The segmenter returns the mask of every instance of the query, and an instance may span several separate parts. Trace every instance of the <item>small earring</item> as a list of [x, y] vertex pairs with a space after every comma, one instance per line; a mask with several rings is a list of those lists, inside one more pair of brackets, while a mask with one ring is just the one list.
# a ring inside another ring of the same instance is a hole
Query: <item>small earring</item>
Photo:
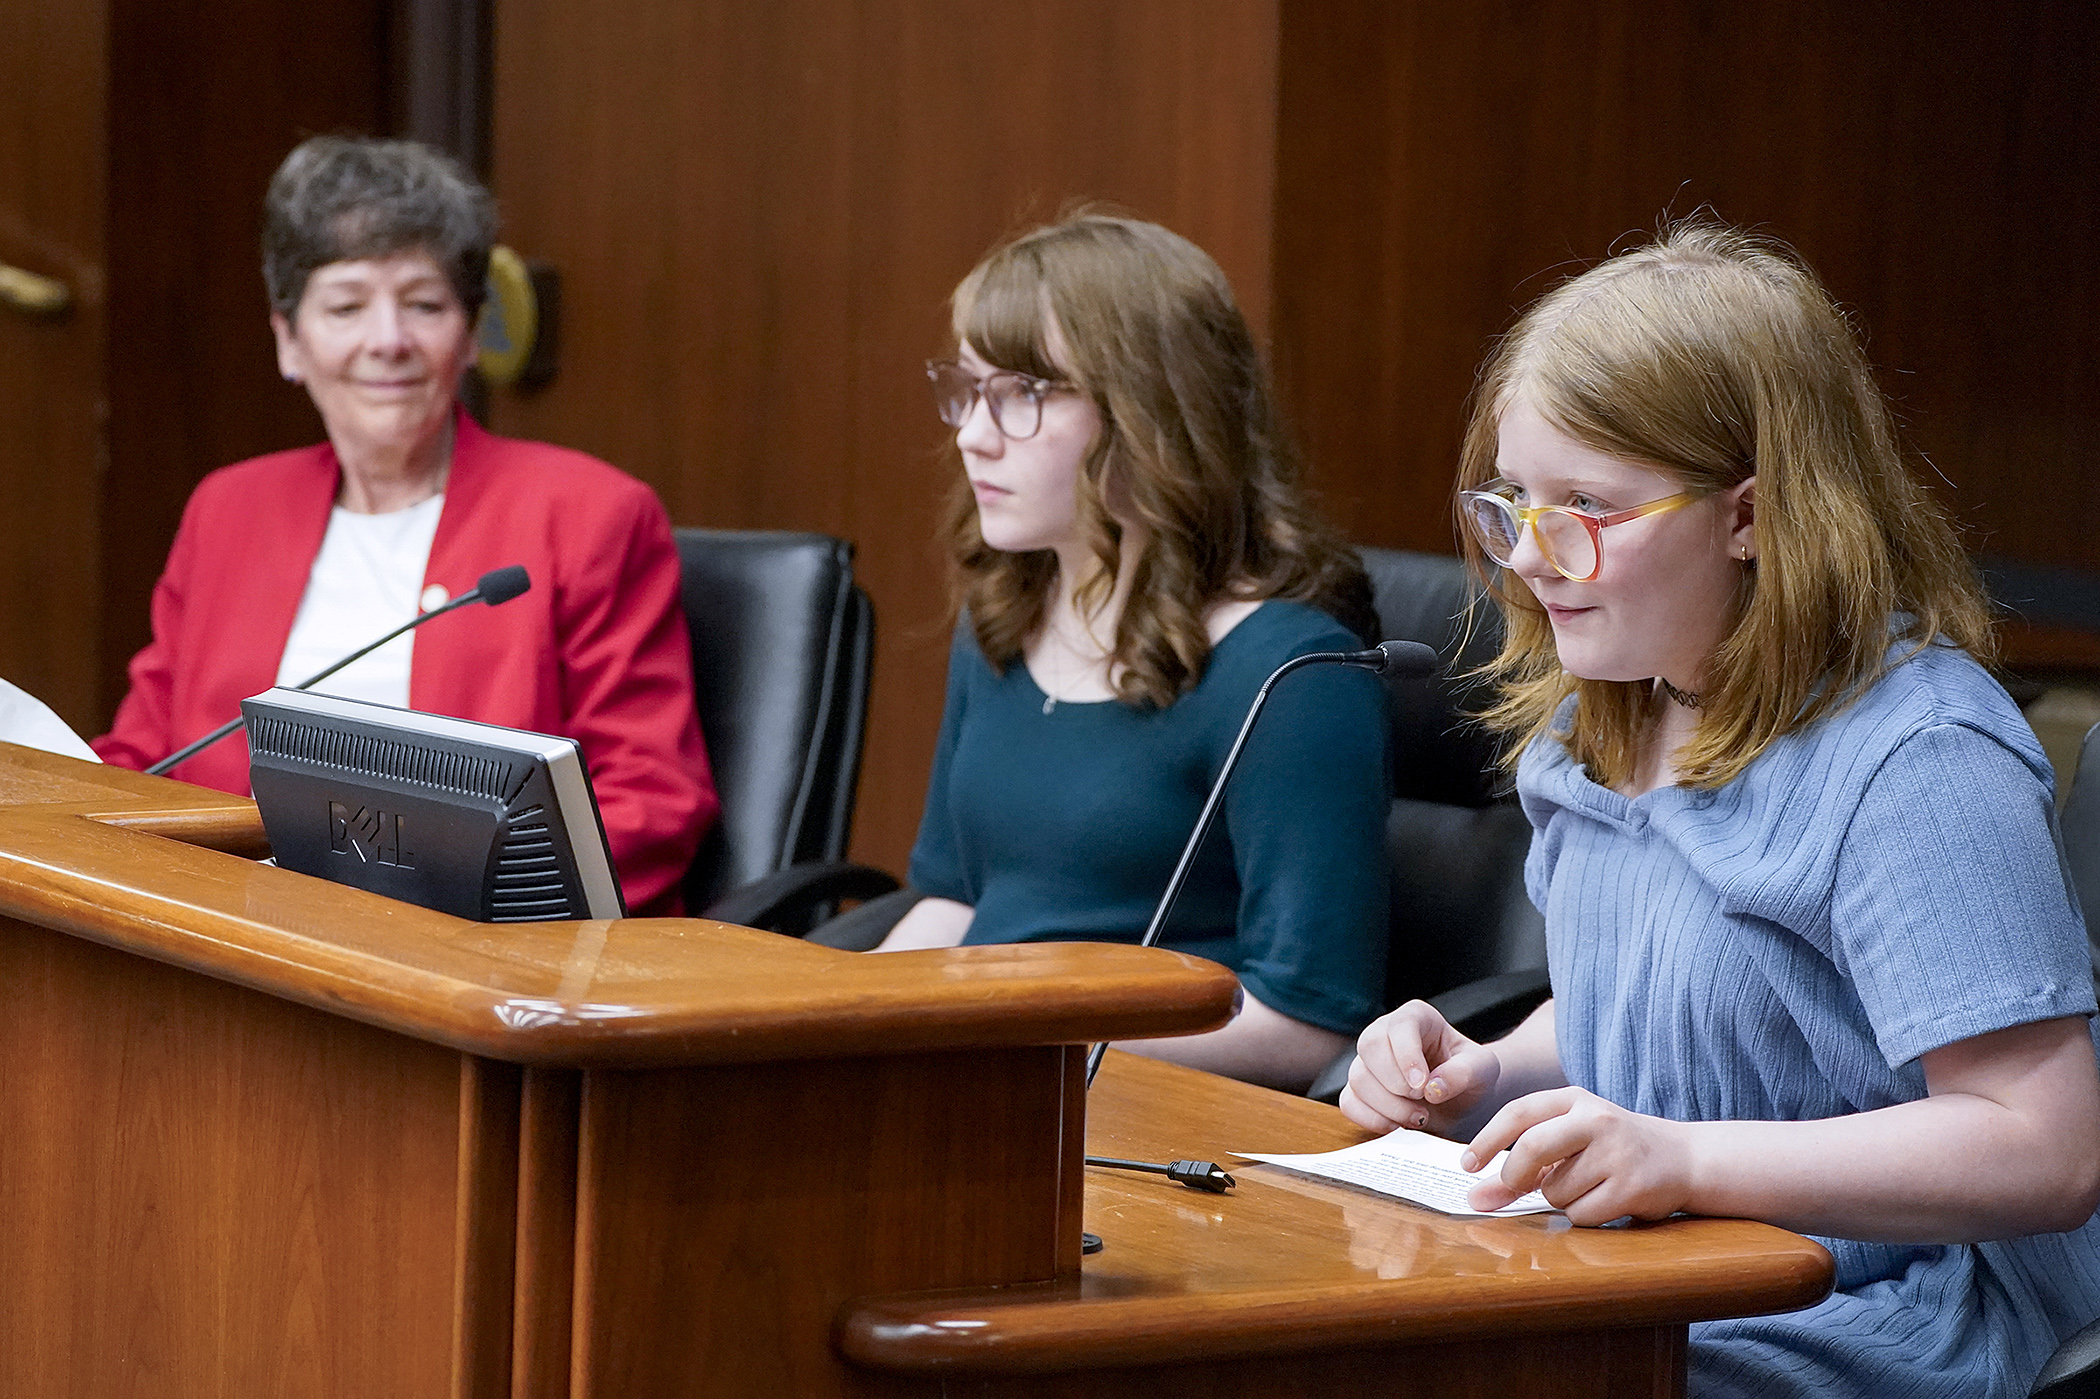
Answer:
[[296, 386], [302, 384], [302, 377], [298, 374], [294, 372], [287, 372], [283, 376], [285, 382]]

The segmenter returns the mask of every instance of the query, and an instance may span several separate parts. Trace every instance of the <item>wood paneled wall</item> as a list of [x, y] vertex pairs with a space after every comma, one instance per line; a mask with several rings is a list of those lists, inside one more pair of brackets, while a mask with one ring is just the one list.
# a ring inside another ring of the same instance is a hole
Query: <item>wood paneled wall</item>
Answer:
[[[1273, 341], [1279, 376], [1329, 507], [1365, 543], [1449, 548], [1446, 492], [1467, 389], [1487, 341], [1554, 278], [1702, 205], [1795, 242], [1860, 318], [1873, 356], [1980, 551], [2100, 570], [2100, 536], [2075, 513], [2100, 392], [2100, 10], [2071, 0], [1635, 4], [1633, 0], [1391, 4], [1383, 0], [786, 0], [762, 6], [728, 0], [494, 0], [493, 173], [512, 243], [565, 275], [565, 364], [539, 396], [497, 398], [495, 426], [595, 451], [654, 484], [680, 524], [819, 529], [855, 538], [883, 633], [856, 851], [899, 868], [915, 828], [939, 705], [945, 634], [933, 515], [950, 473], [918, 365], [946, 347], [944, 297], [991, 241], [1081, 198], [1115, 201], [1181, 230], [1214, 252]], [[0, 258], [77, 274], [84, 298], [70, 328], [0, 326], [0, 410], [15, 414], [0, 460], [9, 544], [0, 595], [0, 669], [94, 730], [121, 694], [121, 667], [146, 634], [146, 598], [189, 488], [212, 466], [319, 434], [305, 398], [275, 381], [254, 265], [257, 206], [269, 169], [307, 131], [386, 128], [404, 108], [389, 65], [410, 0], [302, 8], [284, 0], [116, 0], [55, 6], [0, 0], [20, 43], [0, 51]]]
[[1705, 210], [1792, 241], [1855, 315], [1913, 440], [1942, 475], [1975, 550], [2100, 569], [2100, 530], [2037, 501], [2085, 493], [2100, 383], [2100, 115], [2100, 10], [2074, 1], [1977, 6], [1952, 0], [1658, 5], [1631, 0], [1399, 5], [1284, 0], [1275, 245], [1277, 368], [1337, 515], [1363, 541], [1443, 551], [1454, 547], [1447, 502], [1466, 396], [1489, 339], [1560, 276], [1639, 241], [1665, 218]]
[[2035, 509], [2036, 493], [2076, 492], [2100, 375], [2091, 324], [2100, 308], [2099, 12], [2072, 3], [1644, 4], [1621, 0], [1395, 5], [1376, 0], [963, 3], [646, 3], [610, 11], [578, 0], [498, 0], [493, 174], [515, 244], [562, 267], [569, 318], [562, 376], [540, 397], [498, 399], [498, 426], [594, 450], [656, 484], [680, 524], [819, 529], [855, 538], [882, 627], [875, 703], [856, 850], [897, 869], [915, 828], [941, 694], [940, 563], [928, 542], [947, 472], [918, 361], [944, 346], [942, 298], [993, 238], [1080, 196], [1118, 200], [1197, 239], [1217, 256], [1272, 341], [1285, 397], [1307, 444], [1314, 481], [1352, 536], [1367, 543], [1449, 550], [1448, 490], [1467, 390], [1488, 341], [1556, 277], [1702, 206], [1795, 241], [1859, 318], [1916, 442], [1930, 455], [1979, 550], [2100, 568], [2100, 537], [2069, 512]]
[[1117, 201], [1177, 227], [1214, 253], [1260, 318], [1266, 312], [1276, 47], [1272, 0], [1043, 0], [1030, 4], [695, 0], [608, 7], [585, 0], [505, 0], [497, 14], [493, 181], [514, 246], [555, 263], [564, 276], [563, 364], [556, 382], [535, 397], [499, 397], [492, 410], [498, 430], [581, 446], [652, 482], [680, 525], [821, 530], [859, 542], [858, 573], [876, 601], [879, 635], [876, 684], [855, 846], [864, 857], [900, 870], [915, 831], [940, 708], [946, 641], [941, 563], [931, 543], [937, 503], [950, 477], [921, 362], [948, 349], [945, 297], [992, 241], [1081, 197]]
[[225, 463], [318, 440], [321, 424], [304, 392], [279, 381], [259, 270], [262, 197], [269, 177], [291, 147], [309, 135], [330, 131], [383, 132], [387, 127], [390, 0], [298, 5], [282, 0], [112, 0], [109, 225], [108, 469], [104, 489], [103, 700], [111, 713], [125, 691], [125, 664], [150, 635], [147, 608], [184, 504], [201, 476]]

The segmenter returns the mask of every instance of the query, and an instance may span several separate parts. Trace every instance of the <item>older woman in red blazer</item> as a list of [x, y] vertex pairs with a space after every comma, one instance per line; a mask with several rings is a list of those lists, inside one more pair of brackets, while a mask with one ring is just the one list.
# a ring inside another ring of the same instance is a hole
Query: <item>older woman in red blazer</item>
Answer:
[[[495, 221], [488, 196], [444, 157], [414, 144], [321, 137], [295, 149], [273, 181], [266, 211], [265, 266], [281, 371], [308, 389], [328, 431], [326, 444], [249, 460], [211, 474], [193, 494], [153, 600], [153, 642], [131, 662], [131, 690], [96, 749], [109, 762], [142, 768], [236, 715], [241, 698], [309, 674], [413, 615], [466, 590], [488, 569], [523, 563], [534, 587], [516, 601], [439, 620], [324, 683], [329, 691], [577, 739], [584, 753], [631, 910], [676, 912], [678, 879], [718, 809], [693, 706], [689, 646], [678, 604], [679, 569], [665, 510], [648, 487], [584, 453], [488, 435], [455, 407], [458, 382], [474, 351], [473, 327]], [[236, 793], [249, 790], [246, 743], [238, 735], [179, 766], [173, 776]]]

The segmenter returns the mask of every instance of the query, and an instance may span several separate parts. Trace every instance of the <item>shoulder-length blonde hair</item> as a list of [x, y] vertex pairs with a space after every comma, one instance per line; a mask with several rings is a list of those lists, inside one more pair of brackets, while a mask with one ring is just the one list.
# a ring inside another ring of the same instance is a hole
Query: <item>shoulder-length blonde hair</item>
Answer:
[[[1227, 280], [1211, 258], [1192, 243], [1158, 224], [1084, 211], [995, 247], [959, 285], [952, 298], [953, 334], [992, 366], [1068, 383], [1093, 400], [1103, 425], [1078, 474], [1079, 521], [1100, 568], [1079, 600], [1089, 607], [1106, 598], [1118, 574], [1122, 529], [1108, 507], [1144, 526], [1149, 536], [1113, 640], [1109, 662], [1119, 700], [1162, 708], [1199, 682], [1211, 651], [1203, 613], [1220, 599], [1292, 598], [1325, 609], [1361, 635], [1376, 627], [1360, 562], [1309, 504], [1275, 406], [1267, 373]], [[942, 531], [952, 559], [952, 601], [967, 613], [986, 661], [1003, 673], [1044, 618], [1058, 562], [1050, 550], [1008, 554], [984, 543], [973, 497], [959, 468]]]
[[[1883, 670], [1892, 641], [1923, 647], [1941, 638], [1991, 660], [1990, 616], [1974, 572], [1947, 518], [1902, 465], [1891, 415], [1848, 322], [1812, 273], [1782, 244], [1696, 220], [1560, 284], [1530, 308], [1485, 363], [1463, 449], [1459, 489], [1472, 489], [1497, 476], [1498, 426], [1505, 411], [1521, 397], [1566, 436], [1592, 449], [1660, 470], [1699, 492], [1723, 491], [1755, 474], [1756, 561], [1743, 565], [1732, 629], [1706, 665], [1697, 731], [1675, 758], [1684, 785], [1719, 786], [1733, 779], [1774, 740], [1846, 705]], [[1505, 645], [1487, 669], [1500, 691], [1485, 721], [1514, 737], [1509, 762], [1533, 738], [1552, 731], [1601, 784], [1631, 776], [1644, 730], [1656, 712], [1648, 683], [1576, 679], [1560, 668], [1549, 621], [1524, 584], [1503, 570], [1492, 577], [1475, 540], [1461, 527], [1470, 564], [1483, 576], [1505, 622]], [[1566, 731], [1553, 730], [1555, 713], [1571, 693], [1577, 699]]]

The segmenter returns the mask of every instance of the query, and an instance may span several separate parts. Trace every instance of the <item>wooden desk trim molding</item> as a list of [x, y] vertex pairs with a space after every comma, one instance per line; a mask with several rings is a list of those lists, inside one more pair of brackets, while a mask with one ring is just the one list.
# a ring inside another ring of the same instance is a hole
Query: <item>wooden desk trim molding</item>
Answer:
[[1314, 1352], [1380, 1351], [1501, 1338], [1591, 1336], [1642, 1329], [1676, 1332], [1690, 1321], [1791, 1310], [1821, 1301], [1833, 1282], [1832, 1260], [1820, 1244], [1768, 1225], [1738, 1220], [1681, 1219], [1614, 1229], [1573, 1229], [1557, 1214], [1491, 1219], [1456, 1217], [1233, 1158], [1231, 1149], [1329, 1150], [1371, 1137], [1328, 1107], [1117, 1051], [1109, 1055], [1093, 1091], [1088, 1136], [1090, 1152], [1143, 1159], [1210, 1158], [1226, 1163], [1240, 1183], [1225, 1197], [1201, 1196], [1153, 1177], [1097, 1168], [1086, 1171], [1087, 1227], [1105, 1236], [1107, 1249], [1083, 1261], [1079, 1279], [968, 1292], [861, 1298], [841, 1311], [834, 1335], [842, 1355], [872, 1371], [924, 1377], [1012, 1377], [1119, 1368], [1209, 1366]]
[[1098, 944], [963, 948], [868, 957], [701, 919], [617, 920], [505, 925], [478, 924], [258, 864], [228, 850], [254, 850], [261, 830], [252, 802], [114, 771], [115, 787], [153, 783], [129, 804], [93, 799], [14, 806], [0, 783], [0, 913], [424, 1040], [506, 1062], [596, 1068], [718, 1064], [1083, 1042], [1091, 1038], [1193, 1033], [1228, 1019], [1236, 982], [1224, 968], [1172, 952]]
[[[1444, 1342], [1503, 1335], [1658, 1326], [1712, 1318], [1786, 1311], [1813, 1304], [1829, 1293], [1831, 1265], [1826, 1251], [1803, 1239], [1787, 1254], [1767, 1253], [1750, 1269], [1735, 1257], [1652, 1260], [1613, 1268], [1608, 1285], [1544, 1302], [1540, 1295], [1550, 1284], [1522, 1275], [1408, 1278], [1374, 1286], [1286, 1287], [1164, 1296], [1090, 1297], [1077, 1285], [1053, 1284], [944, 1298], [888, 1299], [852, 1307], [842, 1318], [837, 1341], [847, 1358], [876, 1370], [957, 1375], [1018, 1374], [1232, 1359], [1351, 1347]], [[1778, 1230], [1738, 1221], [1701, 1221], [1697, 1244], [1709, 1247], [1722, 1240], [1769, 1249]]]

